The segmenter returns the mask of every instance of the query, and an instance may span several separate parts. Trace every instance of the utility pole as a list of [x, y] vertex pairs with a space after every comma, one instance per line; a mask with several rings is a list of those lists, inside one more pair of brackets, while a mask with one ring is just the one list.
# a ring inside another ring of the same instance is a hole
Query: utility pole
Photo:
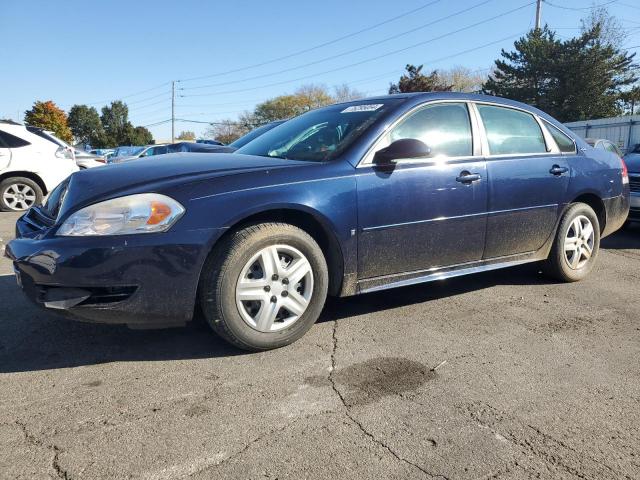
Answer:
[[536, 5], [536, 14], [535, 27], [538, 31], [541, 27], [541, 13], [542, 1], [544, 0], [537, 0]]
[[175, 143], [175, 81], [172, 81], [172, 91], [171, 112], [171, 143]]

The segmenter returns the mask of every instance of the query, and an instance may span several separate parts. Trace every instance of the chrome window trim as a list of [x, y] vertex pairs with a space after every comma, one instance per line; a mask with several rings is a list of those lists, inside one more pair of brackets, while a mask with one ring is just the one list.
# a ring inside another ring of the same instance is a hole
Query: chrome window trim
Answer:
[[[483, 152], [486, 159], [496, 159], [516, 157], [516, 158], [537, 156], [558, 156], [560, 152], [551, 135], [544, 126], [543, 121], [538, 115], [520, 107], [508, 105], [487, 101], [472, 101], [475, 110], [482, 129]], [[513, 153], [503, 154], [491, 154], [488, 142], [486, 131], [479, 111], [477, 105], [485, 105], [507, 109], [515, 110], [532, 116], [540, 128], [545, 144], [546, 152]], [[551, 149], [548, 148], [551, 144]]]
[[482, 152], [480, 147], [479, 128], [477, 120], [472, 113], [471, 102], [467, 100], [455, 99], [434, 99], [419, 104], [415, 106], [393, 122], [389, 124], [372, 144], [356, 165], [356, 168], [364, 168], [372, 165], [373, 157], [378, 150], [387, 146], [381, 146], [389, 132], [405, 119], [417, 111], [429, 106], [447, 103], [463, 104], [467, 107], [467, 111], [471, 127], [472, 141], [472, 150], [473, 154], [469, 156], [443, 157], [438, 157], [438, 161], [433, 157], [409, 159], [403, 159], [396, 162], [398, 164], [425, 164], [438, 162], [440, 159], [445, 162], [467, 159], [479, 161], [482, 160]]
[[[574, 153], [561, 152], [551, 134], [546, 127], [547, 121], [524, 108], [495, 102], [487, 101], [450, 99], [439, 99], [426, 101], [414, 107], [386, 127], [365, 153], [357, 164], [355, 168], [364, 168], [372, 165], [373, 156], [378, 149], [385, 148], [381, 144], [390, 131], [407, 117], [419, 110], [433, 104], [452, 103], [466, 104], [471, 122], [473, 155], [469, 156], [447, 157], [439, 157], [445, 162], [464, 160], [474, 161], [508, 158], [521, 158], [547, 156], [551, 157], [561, 155], [577, 155], [577, 146], [575, 140], [569, 136], [574, 145]], [[535, 153], [501, 154], [491, 154], [485, 129], [477, 105], [486, 105], [519, 111], [532, 116], [541, 130], [547, 151]], [[423, 158], [398, 160], [397, 164], [426, 164], [438, 162], [432, 157]]]
[[[578, 151], [576, 141], [561, 130], [553, 125], [548, 121], [542, 118], [538, 117], [544, 128], [549, 134], [551, 138], [550, 139], [556, 147], [559, 154], [564, 155], [576, 155]], [[562, 152], [556, 142], [553, 136], [549, 130], [548, 126], [555, 128], [562, 134], [566, 136], [573, 144], [574, 148], [573, 152]]]

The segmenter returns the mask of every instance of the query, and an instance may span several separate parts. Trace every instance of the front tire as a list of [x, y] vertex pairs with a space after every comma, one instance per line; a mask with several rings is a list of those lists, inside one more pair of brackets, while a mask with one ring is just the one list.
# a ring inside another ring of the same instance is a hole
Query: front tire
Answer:
[[199, 287], [199, 299], [205, 318], [213, 330], [225, 340], [242, 349], [256, 351], [272, 349], [287, 345], [302, 337], [317, 320], [325, 303], [328, 287], [328, 269], [323, 253], [314, 239], [300, 228], [284, 223], [260, 223], [243, 228], [232, 233], [211, 253], [204, 266]]
[[0, 182], [0, 211], [23, 211], [28, 209], [33, 206], [41, 204], [43, 196], [42, 190], [38, 184], [29, 178], [21, 177], [11, 177]]
[[593, 269], [599, 250], [600, 242], [600, 228], [598, 218], [594, 211], [589, 205], [582, 203], [575, 203], [570, 206], [563, 216], [557, 231], [553, 246], [548, 258], [543, 265], [543, 270], [549, 275], [564, 282], [573, 282], [583, 280]]

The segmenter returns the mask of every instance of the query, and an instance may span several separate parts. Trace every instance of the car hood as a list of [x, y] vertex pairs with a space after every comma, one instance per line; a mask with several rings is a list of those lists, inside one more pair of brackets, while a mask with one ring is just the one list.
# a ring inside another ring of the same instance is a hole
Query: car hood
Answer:
[[624, 160], [630, 173], [640, 173], [640, 153], [631, 153], [624, 156]]
[[68, 188], [61, 214], [70, 209], [117, 196], [136, 193], [158, 191], [168, 187], [210, 178], [263, 170], [314, 164], [309, 162], [248, 155], [217, 153], [213, 154], [193, 153], [176, 153], [156, 156], [122, 164], [109, 165], [99, 168], [77, 172], [70, 177]]

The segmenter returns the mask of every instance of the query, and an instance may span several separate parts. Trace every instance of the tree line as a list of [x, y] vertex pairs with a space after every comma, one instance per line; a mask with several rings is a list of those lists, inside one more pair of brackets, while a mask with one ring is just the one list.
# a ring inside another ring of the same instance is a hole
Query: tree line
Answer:
[[[583, 120], [635, 113], [640, 102], [640, 86], [638, 82], [638, 65], [634, 62], [635, 54], [630, 54], [621, 46], [625, 39], [624, 28], [605, 8], [595, 8], [582, 22], [581, 32], [577, 36], [563, 40], [548, 26], [532, 30], [514, 42], [513, 51], [502, 50], [493, 68], [476, 71], [460, 66], [445, 70], [424, 71], [424, 66], [408, 64], [397, 82], [389, 84], [389, 93], [441, 91], [474, 92], [510, 98], [537, 107], [563, 122]], [[46, 128], [53, 131], [61, 138], [99, 147], [148, 144], [154, 142], [151, 132], [144, 127], [134, 127], [128, 119], [128, 106], [120, 100], [103, 107], [100, 115], [94, 107], [75, 105], [69, 110], [68, 116], [51, 101], [37, 102], [25, 115], [25, 123]], [[244, 112], [236, 119], [226, 119], [212, 124], [205, 134], [227, 144], [257, 127], [273, 121], [291, 118], [313, 109], [334, 103], [353, 100], [364, 97], [363, 93], [344, 84], [331, 90], [322, 85], [305, 85], [290, 94], [281, 95], [257, 104], [253, 110]], [[180, 134], [179, 139], [195, 139], [193, 132], [187, 131]]]
[[144, 145], [153, 143], [153, 137], [150, 131], [142, 126], [135, 126], [128, 120], [128, 107], [123, 101], [114, 101], [109, 105], [103, 106], [99, 115], [96, 108], [85, 105], [73, 105], [69, 111], [68, 115], [52, 101], [35, 101], [32, 108], [26, 111], [24, 118], [25, 124], [46, 129], [53, 132], [59, 138], [69, 143], [79, 143], [97, 148], [115, 147], [121, 145]]

